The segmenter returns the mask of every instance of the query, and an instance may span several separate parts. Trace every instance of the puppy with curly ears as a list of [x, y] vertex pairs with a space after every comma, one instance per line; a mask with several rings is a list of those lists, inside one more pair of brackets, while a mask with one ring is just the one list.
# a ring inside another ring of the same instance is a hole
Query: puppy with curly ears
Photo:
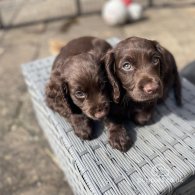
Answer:
[[51, 74], [50, 79], [46, 87], [46, 101], [49, 107], [67, 119], [71, 124], [77, 136], [83, 139], [91, 139], [93, 131], [93, 120], [101, 120], [106, 117], [109, 111], [109, 107], [110, 101], [108, 97], [108, 91], [106, 88], [106, 81], [105, 71], [103, 66], [101, 60], [103, 56], [111, 47], [106, 41], [93, 37], [80, 37], [82, 38], [75, 39], [69, 42], [66, 46], [62, 48], [60, 53], [55, 60], [53, 65]]
[[[112, 89], [112, 97], [115, 104], [112, 105], [110, 114], [113, 119], [117, 119], [132, 118], [137, 124], [144, 125], [151, 119], [156, 103], [165, 100], [171, 88], [173, 88], [177, 105], [181, 106], [182, 102], [181, 93], [181, 84], [177, 69], [175, 60], [172, 54], [157, 42], [137, 37], [130, 37], [118, 43], [115, 48], [109, 50], [105, 56], [105, 67]], [[119, 137], [124, 141], [120, 143], [126, 144], [129, 143], [129, 137], [126, 141], [123, 136], [124, 132], [124, 129]], [[122, 123], [115, 122], [115, 127]]]

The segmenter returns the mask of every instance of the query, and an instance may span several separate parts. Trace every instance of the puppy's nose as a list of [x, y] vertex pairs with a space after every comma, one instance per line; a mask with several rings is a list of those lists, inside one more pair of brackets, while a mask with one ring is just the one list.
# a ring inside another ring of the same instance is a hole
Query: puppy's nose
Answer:
[[96, 110], [95, 114], [94, 114], [96, 118], [101, 119], [101, 118], [105, 117], [108, 111], [108, 107], [109, 107], [107, 103], [106, 102], [101, 104], [96, 108]]
[[146, 84], [145, 84], [143, 88], [144, 92], [146, 92], [148, 94], [154, 94], [156, 91], [157, 93], [157, 91], [159, 88], [159, 84], [155, 82], [150, 82]]

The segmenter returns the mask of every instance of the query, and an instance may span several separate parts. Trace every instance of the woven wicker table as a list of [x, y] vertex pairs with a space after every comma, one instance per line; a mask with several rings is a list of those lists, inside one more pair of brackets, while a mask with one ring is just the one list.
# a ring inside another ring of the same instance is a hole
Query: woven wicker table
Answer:
[[[44, 88], [49, 76], [54, 57], [49, 58], [40, 60], [29, 63], [22, 66], [23, 72], [33, 104], [36, 113], [37, 119], [58, 159], [59, 164], [63, 171], [74, 193], [79, 195], [92, 194], [119, 195], [119, 194], [134, 195], [142, 194], [146, 195], [163, 194], [195, 194], [195, 182], [189, 177], [195, 175], [195, 87], [186, 80], [182, 79], [183, 91], [183, 100], [184, 104], [182, 108], [179, 108], [175, 105], [172, 93], [164, 104], [158, 106], [154, 115], [154, 123], [143, 127], [139, 127], [135, 126], [131, 123], [127, 125], [130, 130], [136, 132], [136, 140], [134, 145], [126, 154], [112, 149], [108, 143], [107, 131], [103, 131], [98, 138], [91, 141], [82, 141], [75, 135], [71, 126], [66, 120], [55, 113], [46, 106], [44, 99]], [[177, 191], [174, 190], [183, 184]]]

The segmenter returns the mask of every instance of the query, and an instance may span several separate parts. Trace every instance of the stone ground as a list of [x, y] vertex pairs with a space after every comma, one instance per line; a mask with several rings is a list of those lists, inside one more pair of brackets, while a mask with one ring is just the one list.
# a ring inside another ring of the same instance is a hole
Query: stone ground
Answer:
[[54, 39], [60, 40], [65, 43], [71, 39], [79, 36], [90, 35], [106, 38], [113, 36], [124, 38], [130, 36], [135, 35], [157, 40], [170, 50], [174, 55], [178, 64], [179, 69], [195, 59], [195, 7], [189, 6], [184, 7], [167, 7], [147, 10], [145, 13], [145, 20], [135, 23], [115, 28], [109, 27], [104, 23], [99, 15], [93, 15], [85, 17], [80, 17], [75, 20], [68, 26], [66, 21], [59, 21], [54, 23], [40, 24], [33, 26], [14, 29], [7, 31], [0, 30], [0, 130], [0, 195], [33, 195], [37, 194], [44, 195], [72, 195], [71, 190], [64, 178], [63, 174], [54, 161], [49, 147], [47, 141], [44, 136], [36, 121], [32, 107], [31, 101], [21, 74], [20, 64], [51, 55], [49, 49], [48, 43]]

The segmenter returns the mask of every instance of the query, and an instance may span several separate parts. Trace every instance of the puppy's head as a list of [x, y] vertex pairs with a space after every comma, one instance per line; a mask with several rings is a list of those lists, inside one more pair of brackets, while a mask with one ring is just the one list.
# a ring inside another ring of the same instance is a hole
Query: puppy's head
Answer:
[[155, 41], [152, 41], [141, 38], [136, 37], [132, 37], [122, 41], [112, 50], [107, 53], [105, 58], [106, 64], [106, 68], [108, 75], [110, 81], [113, 87], [113, 95], [115, 102], [118, 102], [120, 97], [120, 87], [124, 88], [128, 96], [135, 101], [142, 102], [148, 101], [152, 101], [156, 99], [161, 97], [163, 93], [163, 85], [162, 81], [163, 69], [163, 56], [162, 52], [163, 48]]
[[61, 80], [65, 81], [66, 85], [66, 89], [64, 91], [65, 95], [69, 95], [74, 104], [80, 108], [84, 114], [91, 118], [95, 120], [99, 120], [105, 117], [109, 110], [109, 101], [107, 97], [107, 92], [105, 83], [106, 79], [100, 63], [93, 55], [89, 53], [81, 54], [72, 57], [66, 61], [66, 65], [64, 69], [61, 73]]

